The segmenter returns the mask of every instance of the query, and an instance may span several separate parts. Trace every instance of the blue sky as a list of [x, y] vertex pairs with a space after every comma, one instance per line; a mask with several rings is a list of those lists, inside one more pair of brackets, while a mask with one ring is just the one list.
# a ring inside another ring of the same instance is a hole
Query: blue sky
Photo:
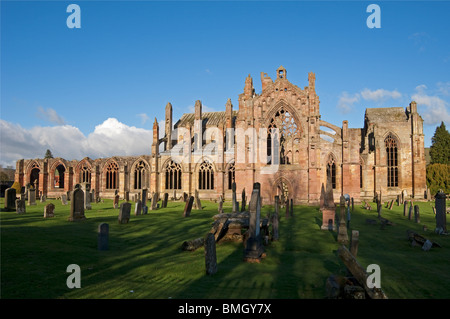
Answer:
[[[362, 128], [365, 108], [372, 107], [406, 106], [414, 99], [424, 120], [425, 146], [429, 146], [436, 127], [443, 120], [449, 127], [450, 79], [450, 1], [208, 1], [32, 1], [1, 1], [1, 144], [0, 165], [14, 165], [19, 158], [42, 158], [49, 147], [54, 155], [70, 159], [94, 158], [116, 155], [150, 154], [152, 125], [155, 118], [163, 122], [165, 104], [172, 102], [175, 122], [183, 113], [191, 111], [196, 100], [201, 100], [206, 111], [223, 111], [228, 98], [238, 107], [238, 95], [243, 92], [245, 77], [250, 73], [257, 93], [261, 91], [260, 73], [265, 72], [274, 79], [276, 69], [282, 64], [287, 70], [287, 79], [302, 88], [308, 85], [308, 72], [315, 72], [322, 119], [339, 126], [347, 119], [352, 128]], [[68, 29], [66, 7], [73, 2], [81, 7], [81, 29]], [[379, 4], [381, 11], [381, 29], [367, 28], [367, 6], [372, 3]]]

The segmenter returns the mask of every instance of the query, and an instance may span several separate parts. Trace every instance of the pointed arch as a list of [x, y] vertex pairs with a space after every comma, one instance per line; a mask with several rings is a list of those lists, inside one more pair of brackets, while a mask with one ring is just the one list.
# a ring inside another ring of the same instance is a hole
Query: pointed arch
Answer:
[[135, 190], [148, 188], [149, 186], [149, 175], [151, 166], [149, 164], [143, 157], [139, 157], [132, 165], [131, 170], [132, 186]]
[[398, 151], [398, 144], [399, 146], [398, 140], [393, 133], [388, 133], [384, 139], [384, 145], [386, 150], [387, 180], [387, 187], [398, 187], [398, 182], [399, 176], [398, 172], [399, 168]]
[[333, 153], [329, 153], [329, 154], [327, 157], [326, 169], [327, 179], [327, 184], [329, 180], [333, 189], [336, 189], [336, 158]]
[[207, 190], [212, 190], [215, 188], [214, 181], [214, 172], [215, 172], [213, 164], [209, 161], [208, 160], [204, 160], [203, 162], [198, 165], [198, 189]]
[[165, 176], [165, 188], [169, 190], [183, 189], [182, 188], [182, 168], [180, 164], [172, 160], [168, 160], [165, 164], [163, 171]]
[[86, 182], [87, 183], [91, 183], [92, 166], [91, 161], [89, 158], [84, 158], [79, 162], [75, 168], [75, 172], [78, 183], [82, 183]]
[[232, 186], [235, 181], [235, 164], [234, 160], [231, 160], [227, 165], [225, 171], [226, 173], [227, 189], [230, 190], [232, 189]]
[[119, 166], [117, 162], [113, 159], [111, 159], [106, 162], [104, 167], [103, 170], [103, 177], [105, 181], [105, 189], [117, 189], [119, 185], [118, 186], [119, 182], [118, 176], [119, 178]]

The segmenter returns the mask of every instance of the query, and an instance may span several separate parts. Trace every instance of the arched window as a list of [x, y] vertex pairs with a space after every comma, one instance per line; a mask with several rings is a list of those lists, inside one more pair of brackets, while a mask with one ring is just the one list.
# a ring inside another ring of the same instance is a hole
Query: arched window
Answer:
[[168, 189], [181, 189], [182, 185], [182, 170], [180, 164], [171, 161], [167, 164], [165, 172], [165, 188]]
[[91, 168], [85, 163], [84, 163], [80, 165], [80, 179], [79, 179], [81, 183], [85, 182], [87, 183], [91, 183]]
[[110, 162], [106, 168], [106, 189], [117, 189], [118, 187], [118, 167], [117, 163], [113, 162]]
[[199, 183], [198, 181], [199, 189], [210, 190], [214, 189], [214, 171], [211, 163], [205, 161], [200, 165], [199, 169], [198, 174]]
[[146, 174], [148, 166], [146, 165], [144, 161], [139, 161], [136, 165], [134, 169], [134, 189], [141, 189], [146, 187]]
[[228, 165], [227, 172], [228, 189], [231, 190], [232, 188], [233, 182], [235, 182], [235, 163], [233, 162]]
[[54, 187], [57, 188], [64, 188], [64, 181], [65, 169], [64, 165], [60, 164], [56, 167], [54, 174]]
[[[301, 134], [301, 128], [297, 126], [297, 125], [293, 117], [288, 111], [281, 107], [279, 111], [277, 111], [275, 115], [272, 119], [268, 127], [267, 148], [267, 154], [270, 159], [267, 163], [277, 163], [277, 161], [273, 161], [271, 157], [272, 155], [277, 156], [272, 150], [272, 129], [277, 129], [279, 130], [279, 145], [273, 145], [277, 148], [279, 155], [279, 164], [292, 164], [292, 151], [294, 148], [294, 144], [298, 144]], [[276, 136], [274, 141], [278, 140]]]
[[336, 162], [333, 156], [330, 154], [328, 159], [327, 166], [327, 181], [330, 180], [333, 189], [336, 189]]
[[398, 187], [398, 155], [397, 142], [395, 138], [390, 134], [385, 138], [385, 143], [387, 158], [387, 187]]

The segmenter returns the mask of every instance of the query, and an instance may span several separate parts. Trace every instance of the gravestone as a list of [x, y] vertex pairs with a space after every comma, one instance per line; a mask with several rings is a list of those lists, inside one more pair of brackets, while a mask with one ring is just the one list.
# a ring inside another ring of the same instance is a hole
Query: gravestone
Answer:
[[389, 210], [392, 210], [393, 205], [394, 201], [395, 200], [391, 200], [389, 206]]
[[84, 211], [84, 192], [79, 187], [72, 192], [72, 197], [70, 211], [70, 215], [68, 219], [70, 221], [78, 221], [86, 219]]
[[348, 238], [347, 229], [345, 219], [345, 200], [344, 196], [341, 195], [340, 200], [340, 211], [339, 226], [338, 237], [337, 239], [339, 243], [343, 244], [347, 244], [349, 239]]
[[406, 216], [408, 204], [408, 202], [406, 199], [403, 203], [403, 216]]
[[246, 208], [246, 200], [245, 187], [242, 192], [241, 208], [240, 209], [241, 212], [244, 212]]
[[83, 182], [85, 183], [81, 183], [81, 189], [83, 190], [84, 194], [84, 209], [86, 210], [90, 210], [92, 209], [91, 204], [91, 195], [90, 193], [91, 189], [90, 183]]
[[46, 195], [42, 194], [40, 197], [40, 202], [42, 203], [46, 202]]
[[148, 214], [148, 206], [142, 206], [142, 214], [144, 215]]
[[275, 196], [275, 204], [274, 202], [275, 208], [275, 212], [272, 218], [272, 240], [274, 241], [278, 241], [279, 237], [279, 222], [278, 218], [279, 214], [279, 196]]
[[218, 213], [221, 214], [223, 213], [223, 199], [221, 194], [219, 198], [218, 209]]
[[186, 203], [188, 201], [189, 197], [187, 193], [185, 192], [183, 192], [183, 201]]
[[117, 193], [114, 198], [114, 200], [113, 204], [115, 209], [118, 209], [119, 207], [119, 196]]
[[194, 197], [192, 196], [190, 196], [188, 201], [186, 202], [183, 214], [183, 217], [189, 217], [191, 212], [194, 201]]
[[236, 184], [237, 183], [233, 182], [232, 187], [232, 213], [236, 213], [240, 210], [239, 209], [236, 196]]
[[67, 191], [66, 194], [66, 201], [70, 201], [71, 199], [71, 195], [72, 191]]
[[408, 220], [412, 220], [413, 208], [412, 202], [410, 202], [408, 217]]
[[104, 251], [109, 249], [109, 224], [107, 223], [100, 223], [98, 227], [98, 250], [100, 251]]
[[352, 235], [350, 251], [351, 253], [354, 257], [358, 257], [357, 256], [359, 241], [359, 231], [357, 230], [352, 230]]
[[159, 207], [157, 205], [158, 199], [158, 194], [159, 193], [155, 192], [152, 194], [151, 205], [151, 210], [155, 210]]
[[25, 199], [18, 199], [16, 200], [15, 201], [15, 205], [16, 213], [19, 214], [25, 214], [26, 212], [26, 210]]
[[249, 237], [246, 242], [246, 247], [244, 253], [244, 261], [249, 262], [259, 262], [264, 252], [264, 249], [262, 243], [260, 231], [260, 220], [261, 206], [260, 187], [260, 183], [254, 183], [253, 189], [249, 206], [249, 227], [248, 231], [249, 233]]
[[202, 210], [202, 207], [198, 192], [197, 188], [195, 191], [195, 199], [196, 209], [198, 210]]
[[167, 206], [169, 195], [168, 193], [164, 193], [163, 201], [162, 204], [162, 208], [166, 208]]
[[323, 189], [323, 194], [320, 195], [324, 198], [323, 208], [321, 209], [322, 215], [322, 221], [321, 230], [327, 230], [336, 231], [335, 217], [336, 213], [336, 208], [333, 197], [333, 192], [331, 180], [330, 175], [327, 179], [326, 189]]
[[431, 199], [431, 193], [429, 188], [427, 188], [426, 193], [426, 198], [429, 202]]
[[351, 201], [352, 213], [354, 210], [354, 199], [352, 196]]
[[36, 205], [36, 194], [35, 189], [29, 189], [28, 196], [28, 203], [29, 207], [31, 205]]
[[125, 197], [124, 198], [127, 203], [129, 200], [129, 191], [125, 191]]
[[44, 218], [50, 218], [54, 217], [54, 213], [55, 205], [52, 203], [48, 203], [44, 208]]
[[16, 189], [14, 188], [9, 188], [5, 190], [4, 207], [5, 210], [8, 211], [14, 211], [16, 208]]
[[67, 196], [66, 194], [62, 194], [61, 197], [61, 201], [62, 205], [66, 205], [68, 204], [67, 200]]
[[446, 194], [442, 192], [438, 192], [435, 196], [435, 205], [436, 217], [435, 215], [436, 221], [436, 227], [435, 232], [439, 234], [447, 233], [446, 218]]
[[141, 215], [142, 213], [142, 204], [141, 200], [138, 199], [135, 204], [135, 210], [134, 212], [135, 216]]
[[[141, 198], [142, 206], [147, 206], [148, 190], [146, 189], [142, 189], [141, 192]], [[153, 197], [152, 199], [152, 204], [153, 202]]]
[[217, 272], [217, 268], [216, 247], [216, 243], [215, 239], [214, 234], [210, 233], [209, 232], [206, 238], [204, 246], [205, 252], [205, 260], [206, 274], [208, 275], [212, 275], [216, 273]]
[[382, 205], [380, 200], [377, 204], [377, 208], [378, 218], [381, 218]]
[[124, 224], [129, 222], [131, 210], [131, 203], [127, 202], [123, 202], [125, 203], [121, 203], [119, 210], [119, 214], [118, 219], [119, 224]]
[[97, 201], [95, 190], [96, 189], [91, 189], [91, 203], [96, 203]]
[[419, 207], [420, 206], [416, 205], [414, 207], [414, 215], [415, 221], [416, 223], [420, 223], [420, 218]]

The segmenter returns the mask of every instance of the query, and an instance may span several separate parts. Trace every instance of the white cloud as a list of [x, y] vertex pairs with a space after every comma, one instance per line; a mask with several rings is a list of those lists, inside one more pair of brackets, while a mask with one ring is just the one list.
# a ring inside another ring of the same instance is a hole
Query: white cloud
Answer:
[[149, 118], [149, 116], [145, 113], [141, 113], [136, 115], [141, 118], [141, 125], [144, 125], [147, 121]]
[[57, 113], [54, 109], [50, 108], [45, 109], [41, 106], [39, 106], [38, 109], [37, 116], [45, 120], [56, 124], [61, 124], [59, 125], [65, 124], [65, 122], [63, 118], [59, 115]]
[[359, 101], [360, 99], [360, 94], [358, 93], [351, 95], [344, 91], [339, 98], [337, 106], [338, 109], [341, 113], [346, 114], [351, 112], [353, 108], [353, 104]]
[[438, 96], [434, 95], [428, 95], [426, 91], [427, 87], [424, 85], [420, 85], [415, 88], [416, 92], [411, 97], [411, 99], [417, 102], [419, 108], [423, 108], [419, 112], [424, 120], [424, 123], [430, 125], [435, 125], [441, 123], [441, 121], [450, 122], [450, 115], [448, 111], [448, 103], [444, 100]]
[[50, 149], [55, 157], [60, 157], [70, 160], [76, 159], [79, 160], [87, 156], [93, 159], [103, 157], [137, 155], [150, 154], [153, 134], [152, 131], [127, 125], [120, 122], [114, 118], [109, 118], [101, 124], [96, 126], [93, 132], [86, 137], [78, 128], [70, 125], [60, 125], [49, 127], [36, 126], [30, 129], [26, 129], [18, 125], [0, 119], [1, 150], [0, 154], [0, 164], [15, 166], [16, 161], [23, 158], [43, 158], [45, 154], [46, 149]]
[[367, 89], [362, 90], [361, 93], [362, 98], [366, 100], [370, 100], [378, 102], [387, 100], [388, 99], [398, 99], [402, 97], [402, 94], [396, 90], [390, 91], [383, 89], [378, 89], [374, 91], [371, 90], [366, 88]]
[[437, 84], [438, 88], [438, 92], [443, 95], [448, 96], [450, 95], [450, 82], [438, 82]]

